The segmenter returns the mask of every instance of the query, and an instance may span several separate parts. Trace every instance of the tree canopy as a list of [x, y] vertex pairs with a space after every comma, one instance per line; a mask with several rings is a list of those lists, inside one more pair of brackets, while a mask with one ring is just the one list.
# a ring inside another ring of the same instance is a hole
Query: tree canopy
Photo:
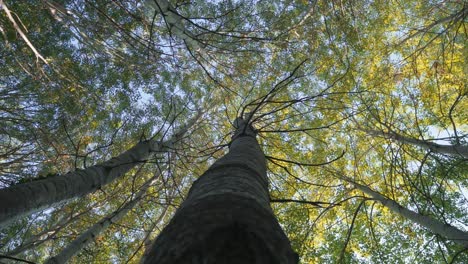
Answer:
[[[267, 159], [272, 206], [302, 263], [468, 263], [468, 241], [451, 237], [446, 229], [438, 232], [432, 223], [455, 229], [468, 236], [468, 124], [467, 49], [468, 5], [465, 1], [427, 1], [405, 0], [383, 1], [245, 0], [193, 1], [171, 0], [120, 0], [100, 1], [78, 0], [0, 0], [0, 189], [87, 169], [119, 155], [139, 142], [172, 142], [139, 162], [121, 177], [89, 194], [58, 203], [17, 220], [0, 230], [0, 261], [40, 263], [60, 252], [93, 225], [112, 216], [107, 228], [71, 259], [71, 263], [137, 263], [184, 199], [191, 184], [218, 158], [226, 153], [235, 117], [246, 116], [258, 132], [258, 139]], [[198, 114], [196, 121], [184, 134], [177, 132]]]

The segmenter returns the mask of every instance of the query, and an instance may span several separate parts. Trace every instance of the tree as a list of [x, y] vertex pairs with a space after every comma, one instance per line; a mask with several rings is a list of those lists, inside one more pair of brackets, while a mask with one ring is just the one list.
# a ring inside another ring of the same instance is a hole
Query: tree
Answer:
[[464, 158], [468, 158], [468, 148], [463, 145], [443, 145], [431, 142], [427, 140], [423, 140], [406, 137], [397, 133], [392, 131], [390, 132], [385, 132], [373, 130], [368, 130], [367, 133], [374, 136], [381, 136], [403, 143], [412, 144], [419, 147], [429, 150], [436, 153], [445, 154], [455, 156], [460, 156]]
[[[232, 133], [231, 120], [240, 117], [256, 128], [258, 144], [265, 156], [270, 206], [278, 222], [303, 263], [466, 263], [468, 255], [465, 247], [445, 231], [429, 226], [448, 225], [464, 234], [468, 223], [466, 159], [467, 118], [466, 81], [466, 28], [467, 6], [463, 1], [305, 1], [299, 0], [273, 1], [240, 0], [236, 1], [115, 0], [107, 1], [67, 0], [16, 1], [3, 0], [0, 12], [0, 190], [64, 177], [69, 172], [85, 171], [93, 164], [102, 164], [132, 148], [138, 142], [167, 139], [198, 109], [208, 110], [178, 143], [129, 166], [126, 172], [99, 189], [14, 220], [0, 230], [0, 257], [41, 263], [69, 248], [74, 248], [70, 263], [119, 262], [132, 263], [158, 254], [148, 246], [158, 237], [173, 236], [164, 229], [183, 230], [176, 223], [186, 223], [178, 216], [187, 214], [199, 186], [218, 172], [208, 168], [227, 157]], [[161, 175], [134, 206], [113, 223], [107, 221], [136, 195], [157, 170]], [[83, 248], [73, 246], [95, 225], [103, 222], [107, 226]], [[233, 228], [225, 227], [211, 236], [229, 235]], [[352, 183], [337, 176], [337, 171], [352, 178]], [[164, 244], [157, 238], [160, 249], [179, 246]], [[244, 236], [253, 240], [264, 238], [255, 234]], [[236, 231], [248, 227], [236, 225]]]
[[111, 214], [105, 217], [98, 222], [92, 226], [72, 242], [57, 255], [52, 257], [45, 262], [49, 264], [58, 263], [64, 263], [68, 262], [70, 258], [77, 254], [80, 250], [89, 244], [92, 240], [94, 238], [98, 236], [112, 223], [118, 222], [120, 220], [131, 210], [139, 203], [148, 189], [155, 181], [160, 175], [158, 173], [142, 185], [139, 190], [134, 197], [131, 197], [129, 201], [122, 205], [119, 209], [115, 211]]
[[1, 205], [0, 218], [1, 225], [7, 224], [11, 221], [26, 214], [36, 211], [48, 206], [52, 206], [55, 203], [86, 194], [97, 190], [121, 176], [125, 174], [128, 170], [147, 159], [151, 153], [158, 152], [163, 152], [173, 147], [175, 143], [183, 137], [189, 128], [193, 126], [201, 115], [201, 110], [197, 115], [189, 121], [167, 141], [158, 141], [154, 139], [147, 140], [140, 142], [130, 149], [116, 157], [101, 164], [95, 165], [84, 170], [69, 173], [63, 176], [59, 175], [26, 183], [16, 185], [6, 188], [0, 190]]
[[187, 197], [175, 214], [171, 221], [159, 235], [146, 258], [144, 263], [298, 263], [298, 256], [291, 248], [289, 241], [275, 218], [270, 206], [270, 200], [268, 192], [268, 180], [266, 176], [266, 161], [256, 139], [256, 130], [250, 125], [251, 115], [246, 118], [239, 117], [234, 121], [235, 131], [230, 143], [229, 153], [218, 160], [192, 185]]
[[434, 233], [438, 234], [451, 240], [462, 245], [463, 247], [468, 248], [468, 233], [458, 229], [446, 223], [442, 223], [427, 216], [422, 215], [403, 207], [396, 202], [374, 191], [367, 186], [357, 183], [348, 177], [343, 175], [339, 175], [340, 178], [348, 182], [353, 184], [356, 188], [378, 201], [388, 208], [393, 212], [398, 214], [430, 230]]

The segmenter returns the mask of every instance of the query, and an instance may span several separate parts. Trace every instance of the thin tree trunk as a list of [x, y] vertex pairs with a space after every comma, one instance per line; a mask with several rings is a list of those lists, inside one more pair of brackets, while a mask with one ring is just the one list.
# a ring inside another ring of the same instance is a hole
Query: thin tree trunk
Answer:
[[355, 182], [351, 179], [345, 176], [340, 176], [340, 178], [348, 182], [352, 183], [355, 187], [373, 198], [392, 211], [426, 228], [432, 232], [448, 239], [452, 240], [457, 243], [461, 245], [465, 248], [468, 248], [468, 233], [448, 224], [446, 224], [432, 218], [432, 217], [419, 214], [402, 206], [393, 200], [384, 196], [379, 193], [374, 191], [368, 187]]
[[[175, 8], [169, 1], [165, 0], [146, 0], [143, 7], [149, 10], [154, 9], [154, 12], [162, 14], [163, 18], [171, 33], [181, 39], [191, 47], [192, 49], [197, 50], [201, 49], [203, 45], [198, 41], [196, 37], [186, 30], [183, 19], [177, 12]], [[153, 17], [153, 13], [151, 16], [148, 16], [150, 22]]]
[[78, 237], [70, 243], [55, 256], [47, 260], [44, 264], [60, 264], [67, 263], [70, 259], [72, 257], [80, 252], [82, 248], [86, 247], [90, 243], [98, 236], [106, 230], [111, 224], [119, 221], [131, 210], [139, 203], [143, 196], [147, 191], [150, 186], [155, 182], [159, 174], [157, 174], [150, 179], [146, 182], [144, 184], [133, 198], [118, 209], [109, 215], [105, 217], [88, 229]]
[[148, 257], [151, 250], [152, 243], [151, 234], [156, 229], [158, 224], [161, 222], [168, 212], [168, 204], [164, 209], [163, 211], [158, 218], [154, 223], [150, 230], [149, 230], [145, 232], [145, 237], [143, 243], [143, 247], [144, 249], [143, 254], [140, 260], [140, 263], [143, 263], [147, 258]]
[[[143, 254], [140, 260], [140, 263], [144, 263], [145, 259], [146, 260], [150, 253], [151, 249], [151, 247], [154, 241], [151, 237], [151, 235], [157, 228], [159, 232], [160, 230], [159, 225], [163, 223], [162, 222], [166, 216], [166, 215], [170, 214], [169, 207], [172, 202], [173, 197], [177, 196], [178, 190], [176, 186], [169, 195], [165, 196], [170, 198], [166, 201], [166, 205], [164, 208], [162, 212], [159, 216], [154, 222], [150, 229], [145, 232], [145, 237], [143, 243], [143, 245], [144, 249]], [[181, 183], [175, 183], [175, 185], [179, 184]]]
[[407, 144], [411, 144], [425, 149], [431, 150], [432, 152], [454, 156], [460, 156], [464, 158], [468, 158], [468, 146], [458, 145], [443, 145], [435, 143], [428, 141], [407, 137], [392, 131], [390, 132], [386, 132], [374, 130], [365, 130], [368, 134], [372, 135], [381, 136], [403, 143]]
[[205, 264], [224, 263], [289, 264], [298, 263], [298, 256], [291, 248], [290, 243], [276, 219], [270, 206], [265, 157], [256, 140], [254, 130], [250, 125], [246, 125], [243, 119], [238, 118], [235, 123], [237, 129], [230, 146], [230, 152], [214, 163], [192, 186], [187, 197], [170, 222], [159, 235], [144, 263], [172, 264], [176, 263]]
[[52, 228], [43, 231], [33, 236], [19, 246], [12, 250], [7, 252], [7, 256], [14, 256], [19, 254], [25, 251], [35, 247], [47, 241], [55, 238], [56, 234], [69, 224], [69, 223], [74, 221], [77, 218], [85, 213], [87, 213], [90, 209], [78, 213], [70, 215], [62, 219]]
[[173, 147], [174, 143], [180, 140], [190, 127], [194, 125], [203, 112], [199, 111], [197, 115], [193, 118], [167, 141], [161, 142], [154, 140], [149, 140], [140, 142], [133, 147], [118, 156], [111, 159], [103, 163], [95, 165], [83, 170], [79, 170], [63, 175], [12, 186], [8, 188], [0, 189], [0, 227], [4, 227], [21, 217], [51, 206], [56, 203], [76, 197], [82, 196], [95, 191], [123, 175], [132, 168], [138, 164], [144, 162], [149, 157], [150, 153], [164, 151]]

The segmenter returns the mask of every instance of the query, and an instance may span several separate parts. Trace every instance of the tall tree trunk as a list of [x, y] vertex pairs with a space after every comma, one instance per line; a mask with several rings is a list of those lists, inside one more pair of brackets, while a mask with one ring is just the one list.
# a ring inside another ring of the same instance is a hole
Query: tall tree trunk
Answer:
[[168, 213], [169, 209], [168, 211], [169, 206], [166, 206], [163, 210], [163, 211], [158, 218], [158, 219], [155, 220], [153, 225], [152, 226], [149, 230], [145, 231], [145, 237], [143, 243], [143, 249], [144, 247], [142, 258], [141, 256], [140, 262], [143, 263], [150, 253], [153, 240], [151, 239], [151, 235], [164, 218]]
[[154, 140], [149, 140], [141, 142], [118, 156], [111, 159], [103, 163], [95, 165], [83, 170], [79, 170], [60, 176], [56, 176], [45, 179], [12, 186], [8, 188], [0, 189], [0, 227], [8, 225], [13, 221], [21, 217], [34, 212], [51, 206], [56, 203], [76, 197], [82, 196], [95, 191], [123, 175], [132, 168], [138, 164], [143, 162], [149, 157], [150, 153], [164, 151], [173, 147], [174, 143], [180, 140], [190, 127], [194, 125], [203, 112], [199, 111], [197, 115], [193, 118], [167, 141], [162, 142]]
[[159, 174], [157, 174], [147, 181], [144, 184], [133, 198], [118, 209], [109, 215], [105, 217], [88, 229], [78, 237], [66, 246], [60, 253], [46, 261], [45, 264], [60, 264], [67, 263], [71, 257], [77, 254], [85, 247], [90, 243], [98, 236], [106, 230], [111, 224], [119, 221], [131, 210], [139, 203], [143, 196], [147, 191], [150, 186], [155, 182]]
[[298, 263], [298, 256], [291, 248], [290, 243], [276, 219], [270, 206], [265, 157], [256, 140], [254, 129], [239, 117], [236, 121], [236, 132], [231, 142], [229, 153], [214, 163], [192, 186], [186, 199], [182, 204], [170, 222], [159, 235], [144, 263], [172, 264], [176, 263], [205, 264], [224, 263], [289, 264]]
[[56, 224], [51, 228], [46, 229], [33, 236], [24, 242], [19, 246], [12, 250], [7, 252], [7, 256], [14, 256], [20, 254], [25, 251], [34, 248], [47, 241], [54, 239], [58, 232], [60, 231], [80, 216], [90, 211], [92, 207], [91, 208], [81, 212], [64, 217]]
[[409, 137], [404, 136], [398, 133], [392, 131], [390, 132], [386, 132], [374, 130], [368, 130], [363, 130], [371, 135], [385, 137], [397, 141], [401, 143], [410, 144], [426, 149], [431, 150], [432, 152], [454, 156], [460, 156], [464, 158], [468, 158], [468, 146], [458, 145], [443, 145], [424, 140], [417, 139]]
[[[179, 15], [175, 7], [167, 0], [145, 0], [143, 7], [146, 10], [152, 10], [156, 13], [161, 13], [167, 26], [171, 33], [181, 39], [186, 43], [193, 49], [198, 50], [202, 48], [203, 44], [198, 41], [196, 37], [191, 34], [184, 26], [184, 21], [183, 17]], [[152, 21], [154, 14], [148, 14], [148, 20]]]
[[354, 185], [358, 189], [370, 196], [392, 211], [426, 228], [432, 232], [448, 239], [452, 240], [457, 243], [461, 245], [465, 248], [468, 248], [468, 233], [448, 224], [443, 223], [429, 216], [422, 215], [406, 208], [402, 206], [395, 201], [391, 199], [386, 197], [364, 185], [357, 183], [348, 177], [344, 176], [340, 176], [340, 178]]
[[[143, 244], [144, 249], [143, 254], [140, 260], [140, 263], [143, 263], [149, 255], [151, 251], [151, 247], [153, 243], [153, 239], [151, 238], [151, 234], [160, 226], [166, 216], [166, 215], [170, 214], [169, 206], [172, 202], [173, 197], [175, 197], [178, 193], [178, 188], [173, 188], [172, 192], [168, 195], [166, 196], [167, 198], [166, 205], [161, 213], [158, 218], [154, 221], [152, 225], [145, 233]], [[179, 183], [174, 183], [177, 184], [181, 184]]]

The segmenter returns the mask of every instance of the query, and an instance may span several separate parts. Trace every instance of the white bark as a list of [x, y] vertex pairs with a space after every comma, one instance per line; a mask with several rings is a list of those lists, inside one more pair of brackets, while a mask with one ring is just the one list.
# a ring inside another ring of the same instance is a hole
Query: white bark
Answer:
[[428, 141], [413, 138], [404, 136], [399, 134], [395, 132], [386, 132], [374, 130], [365, 130], [368, 134], [380, 136], [388, 138], [403, 143], [410, 144], [426, 149], [431, 150], [432, 152], [454, 156], [460, 156], [464, 158], [468, 158], [468, 146], [458, 145], [443, 145]]
[[169, 1], [165, 0], [145, 0], [144, 7], [146, 10], [148, 20], [151, 21], [155, 11], [162, 14], [167, 25], [171, 33], [181, 39], [196, 51], [202, 48], [201, 44], [190, 32], [185, 29], [183, 18], [178, 14], [176, 10]]
[[398, 214], [426, 228], [432, 232], [438, 234], [459, 244], [468, 249], [468, 233], [448, 224], [443, 223], [428, 216], [422, 215], [406, 208], [402, 206], [393, 200], [386, 197], [377, 192], [374, 191], [368, 187], [355, 182], [351, 179], [344, 176], [339, 177], [351, 183], [358, 189], [370, 196], [374, 199], [378, 201], [383, 205], [393, 212]]
[[159, 175], [159, 174], [154, 176], [143, 185], [133, 199], [126, 203], [121, 207], [95, 224], [66, 246], [60, 253], [46, 261], [45, 264], [61, 264], [66, 263], [83, 248], [87, 246], [90, 243], [98, 236], [108, 228], [111, 224], [119, 221], [131, 210], [137, 205], [147, 191], [150, 186], [154, 183]]
[[26, 35], [16, 21], [13, 16], [11, 12], [4, 2], [3, 0], [0, 0], [0, 10], [4, 9], [3, 10], [17, 32], [25, 42], [27, 46], [33, 51], [38, 61], [39, 59], [46, 64], [48, 64], [47, 60], [39, 53], [32, 43], [31, 43]]
[[21, 217], [51, 206], [56, 203], [76, 197], [82, 196], [95, 191], [123, 175], [136, 165], [146, 161], [152, 152], [161, 152], [173, 148], [174, 144], [180, 140], [189, 128], [193, 126], [202, 114], [200, 110], [195, 117], [188, 121], [186, 125], [182, 127], [168, 140], [162, 142], [154, 140], [149, 140], [140, 142], [130, 149], [119, 155], [103, 163], [95, 165], [83, 170], [79, 170], [63, 175], [12, 186], [8, 188], [0, 189], [0, 227], [4, 227]]
[[168, 213], [168, 206], [166, 206], [163, 210], [163, 211], [158, 218], [154, 223], [150, 230], [146, 231], [145, 233], [145, 237], [143, 245], [144, 247], [144, 251], [142, 256], [140, 260], [140, 263], [145, 263], [143, 262], [147, 259], [151, 249], [151, 246], [153, 242], [151, 238], [151, 235], [158, 226], [158, 225], [162, 225], [164, 224], [160, 223]]
[[14, 256], [32, 248], [36, 247], [41, 244], [45, 242], [54, 238], [59, 231], [60, 231], [70, 223], [83, 214], [90, 210], [86, 210], [78, 213], [72, 214], [62, 218], [57, 224], [55, 224], [53, 228], [47, 229], [31, 237], [25, 241], [19, 246], [12, 250], [7, 253], [8, 256]]

